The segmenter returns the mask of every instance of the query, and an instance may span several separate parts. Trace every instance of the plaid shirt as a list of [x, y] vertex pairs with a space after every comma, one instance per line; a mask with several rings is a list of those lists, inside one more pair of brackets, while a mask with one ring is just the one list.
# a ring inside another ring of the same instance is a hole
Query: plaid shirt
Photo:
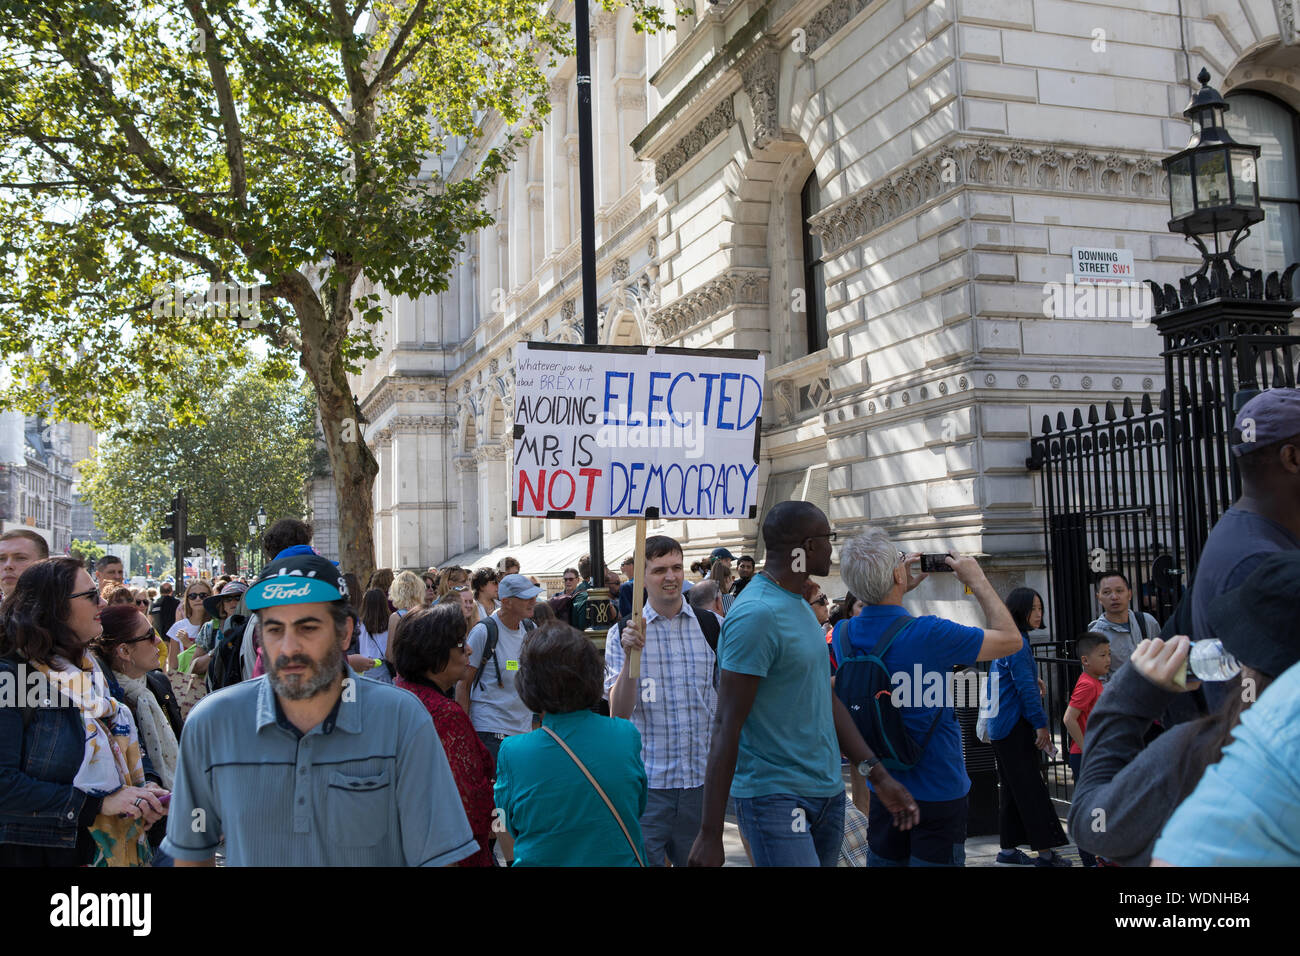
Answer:
[[869, 828], [868, 817], [851, 800], [847, 802], [845, 816], [845, 831], [837, 866], [842, 867], [868, 867], [868, 832]]
[[[644, 610], [646, 642], [641, 658], [639, 695], [630, 718], [642, 736], [642, 756], [650, 789], [693, 788], [703, 785], [713, 719], [718, 699], [713, 683], [714, 653], [707, 643], [691, 606], [683, 599], [679, 612], [671, 617], [660, 617], [648, 603]], [[607, 697], [621, 670], [625, 657], [616, 623], [607, 633], [605, 693]]]

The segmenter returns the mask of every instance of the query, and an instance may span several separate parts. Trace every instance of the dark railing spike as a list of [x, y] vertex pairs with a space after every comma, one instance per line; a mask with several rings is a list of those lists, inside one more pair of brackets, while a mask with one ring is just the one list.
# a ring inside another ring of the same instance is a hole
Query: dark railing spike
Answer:
[[1195, 290], [1192, 279], [1188, 277], [1182, 277], [1179, 281], [1180, 298], [1184, 308], [1189, 307], [1196, 302]]
[[1083, 424], [1083, 417], [1080, 409], [1076, 407], [1073, 412], [1072, 423], [1075, 428], [1081, 428]]
[[1104, 413], [1106, 421], [1111, 422], [1115, 421], [1117, 417], [1114, 405], [1112, 400], [1107, 400]]
[[1126, 396], [1123, 402], [1122, 409], [1122, 414], [1125, 419], [1131, 419], [1134, 415], [1134, 407], [1131, 397]]
[[1232, 297], [1237, 298], [1246, 298], [1248, 294], [1248, 285], [1247, 274], [1242, 270], [1235, 270], [1231, 275], [1229, 284]]
[[1087, 419], [1088, 425], [1095, 425], [1099, 423], [1100, 419], [1098, 413], [1097, 406], [1094, 404], [1090, 404], [1088, 410]]
[[1216, 297], [1226, 297], [1229, 291], [1230, 282], [1226, 263], [1221, 260], [1216, 260], [1211, 267], [1210, 271], [1213, 278], [1211, 283], [1212, 287], [1216, 294]]
[[1060, 432], [1064, 432], [1067, 428], [1067, 422], [1064, 411], [1058, 411], [1057, 422], [1056, 428]]
[[1166, 304], [1166, 311], [1175, 311], [1179, 308], [1189, 306], [1194, 303], [1190, 301], [1180, 299], [1179, 292], [1172, 284], [1166, 283], [1164, 286], [1164, 296]]
[[1146, 286], [1148, 286], [1151, 293], [1154, 312], [1158, 315], [1164, 311], [1164, 296], [1160, 284], [1150, 279], [1142, 280]]
[[1149, 393], [1143, 392], [1142, 399], [1140, 405], [1141, 411], [1143, 415], [1149, 415], [1152, 411], [1152, 403]]
[[1213, 297], [1213, 293], [1210, 279], [1203, 275], [1197, 277], [1195, 283], [1196, 297], [1198, 301], [1205, 301]]
[[1255, 269], [1250, 272], [1248, 287], [1249, 298], [1259, 300], [1264, 298], [1263, 270]]
[[1041, 429], [1043, 434], [1048, 435], [1052, 431], [1050, 415], [1044, 413], [1042, 420], [1042, 425]]
[[1300, 269], [1300, 263], [1291, 263], [1284, 271], [1281, 278], [1280, 287], [1280, 297], [1285, 300], [1289, 300], [1293, 298], [1294, 294], [1293, 278], [1297, 270]]
[[1278, 272], [1275, 270], [1269, 273], [1265, 282], [1265, 299], [1274, 301], [1282, 298], [1281, 281]]
[[1167, 403], [1169, 400], [1168, 388], [1162, 388], [1158, 397], [1158, 407], [1163, 411], [1168, 408]]

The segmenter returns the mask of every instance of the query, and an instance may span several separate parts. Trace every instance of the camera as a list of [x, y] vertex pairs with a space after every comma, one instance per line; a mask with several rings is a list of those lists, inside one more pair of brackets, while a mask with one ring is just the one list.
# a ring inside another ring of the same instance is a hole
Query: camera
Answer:
[[920, 568], [922, 572], [952, 572], [953, 568], [946, 563], [946, 559], [951, 556], [946, 553], [923, 553], [920, 557]]

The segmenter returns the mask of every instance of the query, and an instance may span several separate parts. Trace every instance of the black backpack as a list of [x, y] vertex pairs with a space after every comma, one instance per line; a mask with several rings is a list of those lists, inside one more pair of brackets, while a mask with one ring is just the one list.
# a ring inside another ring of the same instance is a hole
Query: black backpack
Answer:
[[208, 670], [208, 681], [210, 692], [238, 683], [242, 681], [242, 646], [246, 628], [249, 619], [242, 615], [234, 614], [229, 617], [222, 628], [218, 633]]
[[[714, 613], [706, 610], [694, 613], [705, 639], [714, 654], [714, 661], [712, 682], [715, 689], [719, 686], [720, 678], [720, 667], [717, 655], [717, 646], [721, 625]], [[631, 615], [627, 615], [618, 622], [620, 634], [631, 619]]]
[[[499, 631], [496, 618], [489, 616], [482, 621], [487, 631], [487, 637], [482, 658], [471, 689], [477, 689], [482, 686], [483, 678], [489, 660], [494, 664], [497, 687], [504, 687], [499, 662], [496, 655], [496, 648], [499, 637]], [[530, 631], [536, 627], [535, 622], [529, 618], [525, 618], [522, 622], [525, 632]]]
[[923, 740], [918, 745], [905, 728], [902, 709], [894, 705], [892, 679], [882, 659], [895, 638], [916, 619], [902, 614], [892, 622], [869, 653], [859, 655], [851, 646], [847, 621], [837, 625], [834, 637], [839, 659], [834, 690], [849, 712], [857, 728], [872, 751], [889, 771], [907, 771], [917, 765], [942, 716], [942, 708], [935, 716]]

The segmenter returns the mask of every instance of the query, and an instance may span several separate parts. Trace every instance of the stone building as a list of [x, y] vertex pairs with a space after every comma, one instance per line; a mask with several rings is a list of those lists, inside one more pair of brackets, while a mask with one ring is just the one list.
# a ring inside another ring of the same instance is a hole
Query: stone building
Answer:
[[65, 554], [73, 539], [73, 508], [78, 502], [74, 495], [75, 464], [83, 459], [73, 457], [78, 447], [86, 444], [87, 427], [60, 423], [46, 423], [38, 416], [6, 412], [0, 422], [0, 445], [3, 449], [0, 464], [0, 531], [23, 529], [34, 531], [44, 537], [52, 554]]
[[[1143, 318], [1072, 298], [1072, 247], [1119, 249], [1132, 254], [1137, 277], [1173, 281], [1198, 260], [1190, 246], [1167, 231], [1167, 186], [1160, 162], [1189, 139], [1182, 113], [1203, 65], [1232, 105], [1233, 134], [1264, 147], [1258, 174], [1268, 218], [1246, 244], [1242, 259], [1271, 270], [1300, 257], [1300, 176], [1297, 155], [1300, 62], [1292, 0], [771, 0], [700, 1], [674, 32], [649, 37], [632, 32], [630, 12], [594, 13], [592, 35], [601, 342], [760, 348], [769, 356], [759, 500], [802, 497], [824, 506], [841, 534], [869, 522], [884, 525], [910, 548], [985, 554], [996, 585], [1027, 582], [1045, 590], [1037, 480], [1025, 467], [1030, 434], [1045, 413], [1161, 390], [1160, 338]], [[491, 558], [508, 547], [535, 573], [555, 571], [586, 550], [578, 523], [509, 518], [511, 347], [522, 338], [581, 341], [574, 60], [553, 74], [551, 118], [489, 197], [497, 224], [470, 238], [447, 293], [416, 301], [389, 298], [383, 353], [355, 380], [381, 467], [375, 512], [380, 565], [410, 566]], [[718, 542], [753, 552], [757, 522], [676, 522], [666, 528], [702, 553]], [[429, 165], [453, 179], [482, 153], [461, 145]], [[936, 611], [962, 600], [954, 581], [929, 584]], [[606, 552], [613, 564], [627, 551], [625, 525]], [[487, 119], [486, 140], [500, 141], [501, 124]]]

